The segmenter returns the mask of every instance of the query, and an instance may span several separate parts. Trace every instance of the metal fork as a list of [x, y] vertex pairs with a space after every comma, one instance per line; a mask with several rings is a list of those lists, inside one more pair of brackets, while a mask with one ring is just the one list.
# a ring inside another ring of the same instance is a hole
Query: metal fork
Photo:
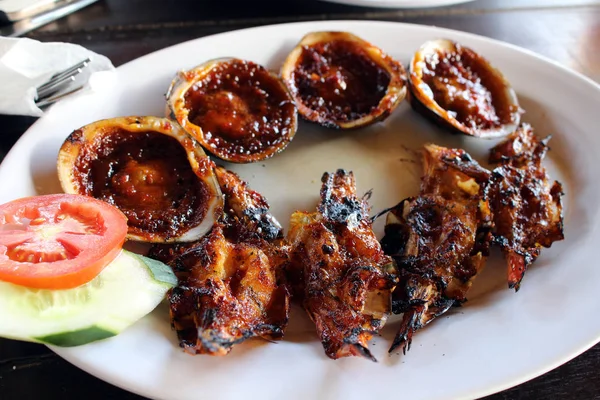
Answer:
[[68, 85], [75, 81], [75, 77], [81, 73], [89, 64], [92, 61], [87, 57], [86, 59], [60, 72], [55, 74], [45, 83], [36, 88], [36, 92], [37, 94], [35, 99], [36, 105], [40, 108], [48, 106], [65, 97], [82, 89], [83, 85], [77, 87], [66, 92], [63, 91]]

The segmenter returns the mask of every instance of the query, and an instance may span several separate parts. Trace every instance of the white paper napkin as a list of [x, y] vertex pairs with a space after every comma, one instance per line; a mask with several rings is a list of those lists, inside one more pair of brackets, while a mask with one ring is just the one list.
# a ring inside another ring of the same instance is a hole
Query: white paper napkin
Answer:
[[[78, 45], [65, 43], [45, 43], [25, 38], [6, 38], [0, 37], [0, 114], [35, 116], [41, 116], [44, 112], [35, 105], [36, 87], [44, 83], [54, 74], [70, 67], [90, 57], [91, 63], [77, 77], [77, 84], [85, 83], [85, 87], [79, 92], [89, 92], [95, 90], [104, 85], [108, 77], [102, 75], [113, 74], [114, 67], [108, 58], [90, 51]], [[94, 83], [102, 82], [102, 85], [94, 85]]]

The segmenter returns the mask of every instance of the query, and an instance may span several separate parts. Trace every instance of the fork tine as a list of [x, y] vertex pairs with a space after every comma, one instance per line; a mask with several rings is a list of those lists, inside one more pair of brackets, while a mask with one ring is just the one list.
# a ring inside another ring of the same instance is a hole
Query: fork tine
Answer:
[[82, 67], [78, 68], [72, 68], [68, 73], [60, 73], [61, 76], [55, 79], [43, 88], [37, 90], [37, 101], [41, 100], [54, 92], [65, 85], [74, 81], [76, 76], [79, 75], [88, 64], [84, 63]]
[[88, 58], [86, 58], [86, 59], [82, 61], [63, 71], [53, 75], [53, 78], [57, 78], [61, 76], [62, 75], [67, 74], [71, 71], [75, 70], [79, 68], [83, 68], [87, 66], [92, 61]]
[[83, 71], [79, 70], [69, 76], [66, 76], [60, 79], [55, 81], [50, 85], [42, 89], [37, 92], [37, 101], [41, 100], [49, 95], [65, 84], [75, 81], [75, 76]]
[[46, 107], [58, 101], [59, 100], [83, 89], [83, 86], [79, 86], [65, 93], [61, 93], [39, 101], [36, 101], [36, 105], [40, 108]]
[[[68, 85], [74, 81], [76, 76], [83, 72], [83, 71], [91, 62], [90, 58], [86, 58], [86, 59], [60, 72], [55, 74], [45, 83], [36, 88], [36, 95], [35, 102], [38, 107], [45, 107], [71, 94], [80, 90], [83, 86], [80, 86], [74, 89], [69, 90]], [[59, 93], [62, 89], [63, 93]], [[69, 91], [64, 92], [65, 89]]]
[[57, 81], [59, 81], [71, 75], [79, 70], [86, 67], [92, 61], [88, 58], [81, 62], [70, 67], [58, 73], [53, 75], [47, 82], [39, 86], [36, 90], [39, 92], [54, 84]]

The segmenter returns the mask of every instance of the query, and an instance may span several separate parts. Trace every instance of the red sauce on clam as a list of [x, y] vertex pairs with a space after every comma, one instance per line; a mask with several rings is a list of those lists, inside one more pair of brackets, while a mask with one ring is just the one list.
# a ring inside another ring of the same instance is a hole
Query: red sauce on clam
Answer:
[[197, 138], [208, 151], [225, 160], [236, 162], [256, 161], [270, 156], [287, 145], [295, 133], [296, 125], [296, 108], [287, 90], [279, 78], [260, 65], [245, 60], [233, 59], [219, 63], [201, 76], [185, 94], [185, 106], [189, 111], [188, 120], [202, 129], [202, 137]]
[[405, 71], [401, 64], [370, 43], [348, 32], [313, 32], [306, 35], [288, 56], [281, 70], [284, 81], [294, 96], [300, 114], [306, 119], [330, 128], [351, 129], [369, 125], [387, 118], [406, 94]]
[[100, 199], [116, 206], [127, 216], [130, 228], [169, 237], [174, 237], [196, 225], [205, 217], [208, 200], [208, 192], [190, 166], [185, 149], [176, 139], [167, 135], [152, 131], [132, 133], [117, 127], [109, 127], [92, 142], [85, 145], [75, 163], [75, 175], [82, 193]]
[[456, 51], [452, 52], [439, 50], [426, 56], [422, 79], [432, 92], [433, 100], [459, 122], [471, 129], [491, 129], [512, 122], [513, 116], [516, 110], [509, 105], [504, 93], [505, 87], [503, 82], [491, 75], [488, 69], [482, 67], [484, 60], [472, 50], [456, 45]]
[[337, 40], [302, 47], [302, 53], [293, 74], [296, 94], [305, 106], [319, 114], [323, 119], [339, 121], [349, 121], [358, 119], [368, 115], [377, 108], [380, 102], [385, 95], [390, 81], [390, 76], [387, 71], [377, 64], [358, 43], [344, 40]]

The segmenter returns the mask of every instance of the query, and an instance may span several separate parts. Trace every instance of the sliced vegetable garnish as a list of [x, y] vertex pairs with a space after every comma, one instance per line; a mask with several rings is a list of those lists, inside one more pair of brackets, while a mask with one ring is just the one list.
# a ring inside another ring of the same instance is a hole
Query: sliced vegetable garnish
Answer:
[[153, 310], [165, 298], [165, 293], [177, 283], [176, 277], [168, 266], [157, 261], [123, 250], [102, 272], [91, 281], [75, 288], [58, 290], [29, 288], [5, 282], [0, 282], [0, 315], [2, 319], [0, 326], [0, 337], [44, 343], [64, 347], [77, 346], [105, 339], [117, 335]]
[[58, 194], [24, 198], [0, 205], [0, 280], [34, 288], [57, 289], [67, 289], [79, 286], [92, 280], [120, 253], [127, 231], [127, 219], [118, 209], [106, 203], [89, 197], [77, 195]]

